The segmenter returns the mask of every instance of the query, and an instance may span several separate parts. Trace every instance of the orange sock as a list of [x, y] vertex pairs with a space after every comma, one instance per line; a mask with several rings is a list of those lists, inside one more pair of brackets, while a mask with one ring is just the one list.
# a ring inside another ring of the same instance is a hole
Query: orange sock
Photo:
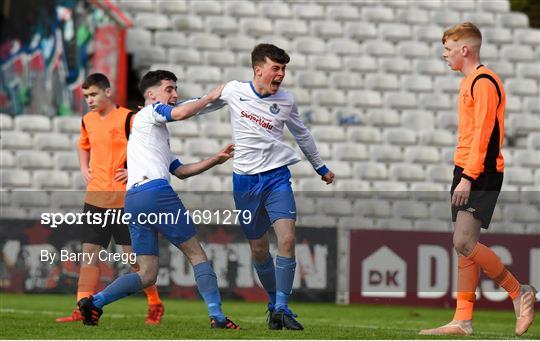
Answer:
[[472, 320], [474, 303], [476, 298], [475, 292], [477, 287], [480, 275], [480, 266], [473, 261], [459, 254], [458, 261], [458, 269], [457, 302], [455, 314], [453, 320]]
[[77, 297], [77, 303], [81, 299], [92, 295], [95, 291], [99, 283], [100, 272], [99, 267], [95, 266], [81, 266], [79, 274], [78, 286]]
[[161, 304], [162, 302], [159, 296], [158, 291], [156, 285], [152, 285], [143, 290], [147, 296], [148, 305], [150, 305]]
[[507, 291], [512, 300], [518, 297], [520, 292], [520, 284], [516, 279], [504, 266], [497, 255], [489, 248], [481, 243], [477, 243], [471, 254], [467, 258], [478, 264], [483, 269], [484, 273]]

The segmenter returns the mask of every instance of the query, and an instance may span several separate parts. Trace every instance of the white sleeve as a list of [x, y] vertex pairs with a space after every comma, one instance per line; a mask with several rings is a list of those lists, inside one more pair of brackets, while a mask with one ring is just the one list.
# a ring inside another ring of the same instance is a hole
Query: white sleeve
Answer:
[[294, 137], [299, 146], [303, 153], [311, 164], [315, 170], [317, 170], [325, 165], [317, 149], [314, 139], [310, 132], [306, 127], [300, 117], [296, 104], [294, 102], [289, 119], [285, 122], [288, 128]]
[[[228, 104], [224, 101], [220, 99], [219, 99], [206, 105], [203, 109], [199, 111], [196, 115], [203, 115], [211, 112], [216, 111]], [[181, 105], [196, 101], [200, 99], [200, 97], [194, 97], [177, 103], [177, 105]]]

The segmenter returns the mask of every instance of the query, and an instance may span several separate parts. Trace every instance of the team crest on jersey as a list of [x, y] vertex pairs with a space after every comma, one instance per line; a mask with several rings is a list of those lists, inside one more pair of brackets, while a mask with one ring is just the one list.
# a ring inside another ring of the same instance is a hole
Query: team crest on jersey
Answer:
[[275, 103], [273, 104], [269, 107], [270, 112], [275, 115], [277, 115], [280, 111], [280, 107]]

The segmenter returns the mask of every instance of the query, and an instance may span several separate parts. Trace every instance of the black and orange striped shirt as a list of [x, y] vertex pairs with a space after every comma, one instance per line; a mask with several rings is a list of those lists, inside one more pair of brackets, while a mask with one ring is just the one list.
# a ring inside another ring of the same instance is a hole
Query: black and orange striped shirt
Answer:
[[501, 152], [504, 135], [504, 113], [506, 101], [506, 95], [501, 80], [495, 73], [481, 64], [478, 68], [462, 80], [458, 100], [458, 143], [454, 158], [455, 164], [464, 169], [462, 176], [472, 181], [478, 178], [481, 173], [488, 172], [504, 172], [504, 160]]

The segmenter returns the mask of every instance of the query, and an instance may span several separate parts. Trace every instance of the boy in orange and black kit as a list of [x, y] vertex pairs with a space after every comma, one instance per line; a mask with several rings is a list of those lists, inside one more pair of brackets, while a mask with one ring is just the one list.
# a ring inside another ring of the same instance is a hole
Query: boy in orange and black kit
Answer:
[[[84, 115], [81, 122], [81, 131], [78, 150], [82, 177], [87, 186], [87, 191], [85, 199], [84, 212], [97, 213], [104, 217], [105, 212], [115, 210], [116, 216], [123, 213], [125, 189], [127, 178], [127, 144], [131, 127], [133, 122], [133, 113], [128, 109], [116, 105], [112, 99], [112, 90], [108, 79], [104, 74], [97, 73], [89, 75], [82, 86], [83, 95], [88, 106], [91, 111]], [[98, 252], [107, 248], [112, 236], [116, 244], [121, 245], [124, 253], [132, 253], [130, 236], [128, 226], [124, 224], [118, 224], [109, 217], [109, 223], [104, 227], [100, 224], [93, 224], [81, 225], [81, 237], [83, 253], [89, 255], [93, 253], [93, 257], [84, 257], [81, 263], [78, 284], [77, 301], [93, 294], [97, 291], [100, 277]], [[154, 284], [144, 290], [147, 296], [149, 309], [146, 320], [146, 324], [159, 324], [164, 313], [164, 307]], [[79, 310], [75, 309], [70, 316], [57, 318], [56, 322], [71, 322], [83, 320]], [[137, 272], [137, 264], [133, 264], [133, 270]]]
[[458, 98], [458, 143], [454, 159], [455, 163], [454, 176], [451, 192], [452, 216], [454, 224], [453, 245], [458, 254], [458, 282], [457, 305], [453, 321], [439, 328], [423, 330], [419, 334], [428, 335], [469, 335], [473, 333], [472, 322], [473, 306], [481, 269], [490, 278], [507, 291], [513, 302], [516, 315], [515, 334], [519, 336], [526, 332], [534, 320], [534, 309], [536, 291], [531, 285], [523, 285], [508, 271], [499, 258], [490, 248], [478, 242], [481, 228], [487, 229], [489, 225], [503, 181], [504, 162], [501, 152], [504, 134], [504, 113], [506, 97], [502, 83], [498, 76], [480, 63], [480, 49], [482, 37], [478, 28], [473, 23], [463, 23], [448, 29], [443, 36], [444, 52], [443, 56], [452, 70], [463, 72], [465, 77], [462, 81]]

